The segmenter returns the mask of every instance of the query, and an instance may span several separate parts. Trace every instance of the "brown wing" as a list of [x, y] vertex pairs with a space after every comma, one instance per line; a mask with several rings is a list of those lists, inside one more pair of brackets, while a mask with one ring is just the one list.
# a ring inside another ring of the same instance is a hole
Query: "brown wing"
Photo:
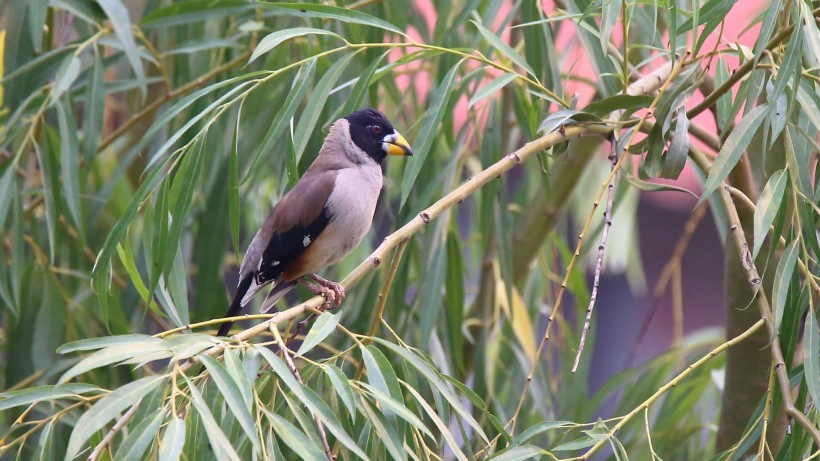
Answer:
[[333, 188], [336, 177], [336, 170], [325, 171], [317, 173], [311, 172], [305, 174], [295, 186], [278, 202], [265, 222], [263, 229], [270, 236], [262, 253], [256, 275], [256, 284], [262, 285], [279, 277], [325, 229], [332, 218], [327, 207], [327, 202]]

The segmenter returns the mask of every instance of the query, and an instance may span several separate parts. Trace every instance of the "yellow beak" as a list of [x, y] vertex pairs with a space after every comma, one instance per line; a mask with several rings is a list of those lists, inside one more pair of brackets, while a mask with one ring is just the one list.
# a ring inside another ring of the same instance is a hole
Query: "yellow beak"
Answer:
[[408, 142], [401, 134], [396, 131], [388, 135], [383, 139], [382, 148], [388, 155], [401, 155], [412, 156], [413, 154], [412, 150]]

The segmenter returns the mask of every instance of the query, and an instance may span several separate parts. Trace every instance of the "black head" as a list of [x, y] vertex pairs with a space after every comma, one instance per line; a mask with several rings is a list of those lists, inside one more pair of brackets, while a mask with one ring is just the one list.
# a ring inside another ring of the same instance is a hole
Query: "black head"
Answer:
[[378, 163], [382, 161], [386, 155], [412, 155], [412, 150], [407, 142], [393, 127], [384, 114], [374, 109], [368, 108], [350, 114], [344, 117], [348, 122], [351, 138], [354, 143]]

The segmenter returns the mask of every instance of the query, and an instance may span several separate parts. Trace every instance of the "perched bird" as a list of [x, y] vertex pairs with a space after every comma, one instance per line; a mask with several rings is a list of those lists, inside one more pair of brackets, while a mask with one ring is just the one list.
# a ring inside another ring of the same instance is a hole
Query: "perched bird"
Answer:
[[[344, 288], [339, 284], [319, 277], [315, 272], [335, 263], [359, 244], [369, 229], [383, 182], [381, 164], [386, 155], [412, 155], [412, 150], [403, 136], [397, 132], [383, 114], [373, 109], [364, 109], [341, 118], [332, 124], [317, 157], [293, 188], [278, 201], [251, 242], [241, 264], [238, 288], [226, 316], [236, 316], [255, 294], [268, 284], [273, 284], [261, 309], [266, 313], [274, 303], [300, 282], [315, 294], [325, 294], [328, 305], [332, 303], [338, 306], [344, 296]], [[229, 332], [232, 322], [225, 322], [219, 327], [218, 336], [224, 336]], [[308, 281], [311, 277], [318, 285]]]

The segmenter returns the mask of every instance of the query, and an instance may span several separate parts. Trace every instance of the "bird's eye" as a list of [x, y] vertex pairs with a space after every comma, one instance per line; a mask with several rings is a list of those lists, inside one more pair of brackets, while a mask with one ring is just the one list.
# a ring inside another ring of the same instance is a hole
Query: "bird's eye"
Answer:
[[374, 134], [380, 134], [382, 131], [382, 127], [378, 125], [370, 125], [369, 127], [370, 131]]

